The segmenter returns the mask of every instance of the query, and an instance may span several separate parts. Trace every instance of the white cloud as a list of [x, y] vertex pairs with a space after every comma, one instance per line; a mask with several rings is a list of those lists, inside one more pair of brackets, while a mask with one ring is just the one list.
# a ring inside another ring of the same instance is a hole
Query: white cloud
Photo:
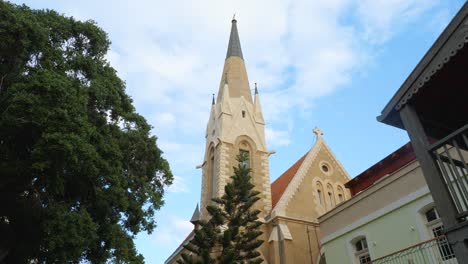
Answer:
[[[82, 19], [94, 19], [108, 32], [113, 43], [108, 58], [119, 73], [127, 82], [129, 92], [135, 100], [137, 110], [149, 117], [157, 135], [168, 140], [203, 138], [209, 110], [211, 94], [217, 91], [229, 34], [230, 20], [233, 13], [237, 13], [239, 31], [250, 79], [259, 83], [266, 120], [271, 125], [281, 127], [285, 125], [284, 116], [292, 115], [295, 108], [310, 108], [316, 98], [329, 94], [351, 82], [352, 74], [365, 68], [372, 55], [372, 46], [387, 42], [399, 28], [412, 21], [433, 5], [435, 1], [415, 0], [366, 0], [356, 3], [348, 0], [316, 1], [303, 0], [237, 1], [233, 2], [202, 0], [196, 2], [187, 0], [162, 2], [143, 0], [130, 3], [124, 0], [112, 1], [112, 4], [88, 0], [79, 2], [61, 2], [61, 11]], [[179, 137], [173, 138], [175, 132]]]
[[169, 187], [167, 191], [169, 192], [176, 193], [185, 193], [189, 191], [188, 186], [186, 179], [180, 176], [174, 176], [174, 179], [172, 185], [170, 186]]
[[364, 36], [366, 40], [374, 44], [381, 44], [387, 41], [404, 26], [419, 18], [421, 14], [437, 4], [440, 0], [434, 0], [430, 1], [424, 0], [364, 0], [358, 2], [358, 14], [364, 28]]
[[271, 128], [266, 128], [265, 131], [266, 140], [268, 145], [273, 147], [278, 146], [286, 146], [290, 144], [290, 133], [287, 131], [275, 130]]
[[193, 229], [193, 225], [190, 221], [184, 220], [174, 216], [167, 216], [168, 222], [165, 223], [164, 226], [159, 226], [155, 231], [153, 235], [153, 242], [157, 245], [167, 247], [174, 247], [181, 243], [185, 238]]

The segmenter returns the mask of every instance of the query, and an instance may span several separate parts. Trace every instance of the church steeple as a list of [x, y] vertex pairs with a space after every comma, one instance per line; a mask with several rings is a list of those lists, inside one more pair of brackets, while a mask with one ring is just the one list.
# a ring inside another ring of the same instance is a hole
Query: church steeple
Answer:
[[[230, 35], [226, 57], [223, 72], [220, 83], [218, 93], [217, 101], [222, 101], [222, 97], [227, 96], [234, 98], [244, 97], [247, 102], [253, 103], [253, 99], [251, 93], [246, 70], [245, 63], [243, 57], [237, 25], [237, 20], [233, 18], [232, 22]], [[229, 94], [225, 95], [223, 91], [224, 85], [226, 82], [229, 83]]]
[[256, 203], [255, 207], [263, 212], [259, 216], [264, 217], [271, 209], [271, 196], [268, 160], [270, 153], [267, 149], [265, 138], [265, 124], [262, 113], [259, 94], [257, 88], [254, 102], [251, 92], [240, 44], [237, 26], [237, 21], [233, 18], [227, 53], [219, 87], [217, 100], [212, 101], [212, 105], [205, 136], [206, 142], [204, 159], [200, 168], [202, 168], [202, 186], [200, 214], [201, 219], [206, 220], [209, 216], [206, 206], [212, 203], [212, 198], [223, 196], [225, 186], [230, 180], [234, 172], [233, 168], [237, 166], [236, 158], [240, 151], [247, 152], [250, 156], [252, 182], [255, 186], [255, 190], [260, 192], [260, 200]]
[[231, 30], [228, 47], [226, 58], [227, 59], [232, 56], [237, 56], [243, 59], [243, 57], [237, 27], [237, 20], [233, 18], [232, 23]]

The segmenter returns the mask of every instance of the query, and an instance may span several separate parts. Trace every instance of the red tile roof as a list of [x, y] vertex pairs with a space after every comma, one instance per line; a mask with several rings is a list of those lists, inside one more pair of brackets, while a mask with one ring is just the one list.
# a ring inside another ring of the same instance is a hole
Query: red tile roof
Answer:
[[271, 184], [272, 207], [273, 209], [283, 194], [285, 190], [304, 161], [306, 156], [307, 156], [307, 153], [306, 153], [295, 163], [279, 177]]
[[416, 156], [412, 147], [411, 143], [409, 142], [398, 149], [360, 174], [355, 177], [346, 183], [345, 186], [350, 189], [352, 196], [369, 187], [373, 185], [377, 181], [386, 176], [394, 172], [416, 159]]

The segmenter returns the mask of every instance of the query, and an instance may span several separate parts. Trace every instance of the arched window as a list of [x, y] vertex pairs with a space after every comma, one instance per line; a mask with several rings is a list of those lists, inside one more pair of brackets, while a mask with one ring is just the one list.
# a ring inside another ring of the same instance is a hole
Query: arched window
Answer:
[[216, 182], [214, 158], [214, 149], [212, 148], [211, 147], [210, 154], [209, 173], [211, 181], [211, 185], [209, 197], [211, 198], [209, 199], [215, 198], [216, 186]]
[[318, 190], [317, 191], [317, 198], [319, 202], [320, 206], [321, 205], [323, 204], [322, 197], [322, 193], [320, 189]]
[[340, 203], [344, 202], [344, 192], [341, 186], [338, 186], [337, 189], [338, 203]]
[[372, 263], [369, 252], [366, 237], [362, 237], [355, 238], [352, 242], [354, 248], [355, 256], [358, 261], [359, 264], [368, 264]]
[[239, 155], [246, 157], [247, 159], [239, 163], [240, 166], [243, 167], [241, 166], [246, 166], [246, 168], [250, 168], [250, 153], [249, 151], [244, 149], [240, 149], [239, 151]]
[[451, 259], [455, 257], [454, 252], [444, 235], [444, 228], [439, 215], [435, 207], [432, 207], [424, 212], [424, 217], [426, 221], [426, 225], [431, 236], [435, 238], [439, 237], [438, 244], [439, 253], [442, 260], [447, 260]]
[[316, 188], [317, 190], [316, 194], [317, 196], [317, 200], [319, 204], [319, 205], [323, 205], [323, 188], [320, 182], [317, 182]]
[[334, 205], [333, 189], [331, 185], [329, 184], [327, 184], [327, 188], [328, 202], [328, 207], [331, 209]]

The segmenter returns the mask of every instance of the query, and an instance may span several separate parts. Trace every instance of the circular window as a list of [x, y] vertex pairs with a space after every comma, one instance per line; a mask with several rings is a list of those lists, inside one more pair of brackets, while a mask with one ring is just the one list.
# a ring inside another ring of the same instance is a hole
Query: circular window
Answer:
[[321, 161], [319, 166], [320, 166], [321, 171], [326, 174], [329, 175], [332, 173], [332, 167], [327, 162], [323, 161]]
[[328, 166], [324, 164], [325, 165], [322, 165], [321, 169], [323, 170], [321, 171], [328, 172], [329, 171], [329, 167]]

